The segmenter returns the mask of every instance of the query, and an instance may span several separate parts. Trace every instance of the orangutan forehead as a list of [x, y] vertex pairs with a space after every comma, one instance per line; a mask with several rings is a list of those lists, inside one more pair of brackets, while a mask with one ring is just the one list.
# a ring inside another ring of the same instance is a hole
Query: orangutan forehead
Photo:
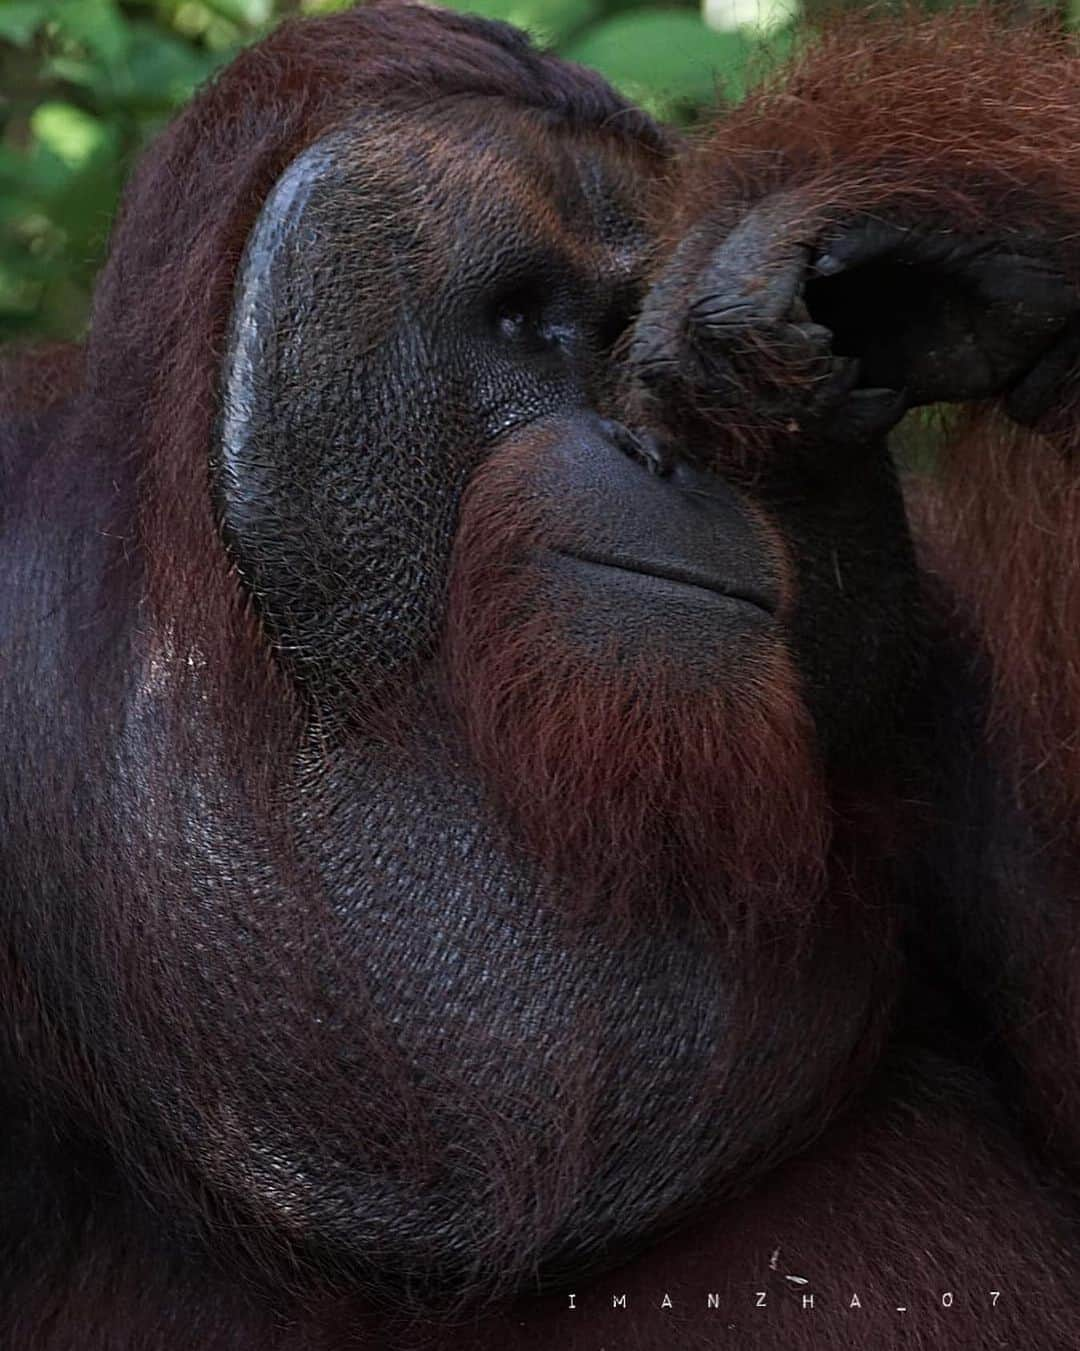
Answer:
[[549, 116], [490, 97], [441, 103], [400, 113], [364, 118], [335, 137], [335, 170], [318, 196], [322, 212], [339, 224], [345, 239], [355, 233], [368, 235], [363, 223], [378, 220], [397, 241], [402, 257], [419, 260], [429, 281], [460, 266], [465, 255], [492, 257], [511, 250], [519, 254], [531, 246], [560, 258], [587, 277], [629, 273], [640, 266], [645, 244], [645, 186], [649, 165], [645, 153], [625, 137], [555, 125]]

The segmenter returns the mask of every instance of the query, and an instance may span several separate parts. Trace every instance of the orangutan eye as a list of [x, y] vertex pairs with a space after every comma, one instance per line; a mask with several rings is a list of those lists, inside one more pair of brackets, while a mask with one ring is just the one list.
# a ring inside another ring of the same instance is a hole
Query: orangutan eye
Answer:
[[542, 299], [533, 288], [517, 290], [501, 298], [495, 305], [493, 318], [495, 331], [500, 342], [519, 349], [540, 351], [558, 345], [559, 339], [556, 327], [552, 325], [545, 314]]

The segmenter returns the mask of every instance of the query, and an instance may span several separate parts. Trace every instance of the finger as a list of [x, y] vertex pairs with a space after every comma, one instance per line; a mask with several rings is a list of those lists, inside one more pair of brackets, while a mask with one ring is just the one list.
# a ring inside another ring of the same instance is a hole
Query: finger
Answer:
[[874, 261], [880, 261], [897, 255], [911, 247], [913, 230], [883, 218], [868, 218], [842, 230], [823, 242], [817, 255], [811, 262], [810, 274], [824, 278], [834, 276]]
[[860, 448], [883, 438], [899, 423], [908, 410], [909, 402], [906, 391], [881, 388], [855, 389], [824, 426], [824, 436], [833, 444]]
[[1080, 372], [1080, 320], [1074, 320], [1064, 335], [1007, 394], [1005, 404], [1007, 414], [1022, 425], [1035, 427], [1065, 395], [1067, 389], [1075, 383]]
[[707, 326], [743, 325], [784, 320], [797, 313], [811, 250], [792, 236], [789, 205], [770, 203], [748, 214], [714, 249], [696, 281], [698, 296], [688, 314], [689, 323]]
[[821, 243], [816, 257], [811, 264], [811, 275], [826, 279], [874, 262], [937, 268], [950, 272], [975, 272], [984, 257], [1006, 256], [1026, 263], [1035, 261], [1028, 253], [1018, 248], [1019, 239], [1007, 247], [1001, 237], [964, 233], [927, 224], [910, 225], [878, 217], [869, 217], [848, 225]]

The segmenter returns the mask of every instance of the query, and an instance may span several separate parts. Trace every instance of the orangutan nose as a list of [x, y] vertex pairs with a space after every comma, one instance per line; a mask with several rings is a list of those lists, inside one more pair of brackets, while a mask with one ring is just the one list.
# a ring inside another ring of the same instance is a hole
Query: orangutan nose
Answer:
[[618, 448], [631, 459], [639, 463], [651, 473], [659, 477], [669, 477], [675, 465], [675, 458], [668, 444], [650, 432], [641, 430], [632, 430], [620, 423], [605, 419], [604, 430]]

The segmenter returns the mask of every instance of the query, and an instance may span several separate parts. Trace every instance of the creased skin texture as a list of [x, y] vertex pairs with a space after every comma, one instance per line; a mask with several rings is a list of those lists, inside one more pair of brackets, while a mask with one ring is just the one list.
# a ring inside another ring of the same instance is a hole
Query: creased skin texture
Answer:
[[[1080, 382], [1075, 355], [1075, 318], [1047, 362], [1054, 393], [1030, 429], [1006, 416], [1024, 382], [953, 413], [938, 435], [938, 473], [909, 480], [908, 508], [934, 623], [947, 633], [924, 709], [945, 750], [930, 812], [942, 827], [933, 835], [932, 860], [917, 882], [940, 893], [950, 915], [947, 961], [959, 960], [972, 993], [1009, 1051], [1012, 1089], [1021, 1095], [1038, 1136], [1074, 1174], [1080, 1139], [1080, 1094], [1074, 1069], [1080, 1054], [1080, 969], [1077, 965], [1076, 874], [1080, 675], [1075, 638], [1080, 606], [1080, 502], [1076, 467]], [[669, 229], [672, 247], [696, 231], [699, 250], [763, 202], [783, 202], [783, 241], [829, 240], [862, 213], [907, 228], [982, 241], [1033, 259], [1032, 287], [1050, 270], [1076, 293], [1080, 285], [1077, 91], [1080, 65], [1075, 43], [1048, 26], [1005, 25], [986, 9], [916, 21], [838, 23], [803, 58], [703, 137], [684, 165], [685, 188]], [[718, 463], [747, 454], [752, 464], [790, 450], [790, 436], [759, 423], [721, 432], [711, 449]]]
[[[624, 358], [637, 305], [677, 329], [695, 296], [664, 268], [712, 249], [756, 206], [779, 194], [784, 247], [868, 209], [930, 215], [936, 225], [1036, 231], [1075, 279], [1077, 57], [1059, 40], [973, 15], [842, 28], [687, 150], [590, 74], [534, 52], [513, 30], [422, 7], [389, 3], [283, 28], [234, 62], [164, 133], [129, 185], [84, 350], [35, 353], [2, 367], [0, 673], [0, 1057], [0, 1345], [20, 1351], [713, 1351], [971, 1351], [1074, 1346], [1078, 1309], [1076, 867], [1075, 380], [1031, 433], [981, 405], [947, 441], [940, 475], [901, 489], [883, 441], [834, 447], [801, 405], [814, 391], [790, 353], [751, 342], [742, 401], [719, 412], [699, 377], [645, 398]], [[310, 196], [269, 231], [265, 277], [243, 255], [276, 183], [314, 146]], [[659, 476], [633, 448], [651, 434], [678, 462]], [[629, 546], [655, 546], [661, 572], [623, 568]], [[724, 549], [694, 550], [722, 520]]]

